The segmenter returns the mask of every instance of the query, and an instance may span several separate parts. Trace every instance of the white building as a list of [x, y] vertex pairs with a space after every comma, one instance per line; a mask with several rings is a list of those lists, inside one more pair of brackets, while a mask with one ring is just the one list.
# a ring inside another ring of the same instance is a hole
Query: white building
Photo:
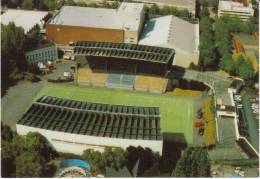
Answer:
[[145, 26], [139, 42], [139, 44], [146, 45], [165, 47], [174, 49], [176, 53], [175, 58], [173, 61], [173, 65], [174, 65], [186, 68], [193, 62], [194, 64], [198, 64], [199, 54], [199, 24], [194, 24], [172, 15], [168, 15], [170, 16], [165, 16], [149, 20]]
[[221, 0], [220, 2], [219, 0], [218, 13], [218, 17], [220, 17], [224, 15], [236, 17], [239, 17], [240, 19], [245, 21], [246, 20], [254, 15], [254, 10], [251, 3], [244, 4], [239, 2], [227, 1], [225, 1]]
[[23, 28], [25, 32], [26, 33], [27, 33], [37, 24], [42, 28], [44, 23], [43, 18], [47, 16], [48, 12], [46, 11], [37, 11], [23, 10], [9, 9], [1, 15], [1, 23], [5, 25], [9, 24], [10, 22], [14, 22], [15, 25]]

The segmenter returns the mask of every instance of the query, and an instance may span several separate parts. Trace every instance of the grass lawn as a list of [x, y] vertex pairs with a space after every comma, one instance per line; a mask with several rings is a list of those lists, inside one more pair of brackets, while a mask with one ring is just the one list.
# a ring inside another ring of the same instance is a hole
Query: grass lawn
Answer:
[[159, 107], [161, 114], [161, 127], [163, 132], [183, 133], [188, 143], [191, 144], [193, 140], [193, 126], [194, 106], [193, 99], [189, 97], [179, 96], [162, 95], [158, 95], [141, 92], [116, 89], [81, 87], [69, 85], [52, 84], [48, 84], [43, 87], [34, 100], [35, 100], [43, 95], [47, 95], [57, 97], [68, 99], [72, 99], [76, 100], [94, 102], [110, 104], [132, 105], [135, 106], [144, 106]]

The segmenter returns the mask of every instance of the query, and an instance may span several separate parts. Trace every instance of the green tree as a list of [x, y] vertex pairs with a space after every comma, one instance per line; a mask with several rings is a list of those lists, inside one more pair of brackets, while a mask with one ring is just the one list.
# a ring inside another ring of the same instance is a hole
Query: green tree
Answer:
[[231, 54], [227, 52], [228, 53], [226, 53], [221, 57], [219, 65], [220, 68], [223, 69], [229, 73], [233, 75], [235, 74], [236, 66], [235, 60], [233, 60]]
[[25, 70], [27, 66], [25, 65], [26, 63], [24, 55], [23, 46], [25, 40], [25, 36], [24, 31], [21, 27], [16, 27], [14, 23], [13, 24], [12, 22], [7, 25], [1, 25], [1, 37], [2, 35], [1, 42], [1, 69], [2, 91], [1, 91], [3, 96], [3, 93], [8, 87], [11, 83], [9, 83], [13, 80], [10, 75], [12, 73], [16, 71], [21, 71]]
[[157, 4], [153, 4], [149, 9], [149, 13], [152, 14], [159, 14], [160, 12], [160, 10]]
[[41, 177], [44, 170], [44, 168], [43, 159], [37, 153], [31, 152], [27, 151], [29, 152], [25, 152], [16, 158], [15, 162], [16, 164], [16, 177]]
[[25, 136], [24, 141], [24, 147], [29, 153], [29, 151], [37, 153], [46, 161], [48, 161], [53, 157], [51, 156], [56, 154], [55, 150], [51, 147], [50, 146], [46, 138], [40, 134], [35, 132], [30, 132]]
[[78, 5], [72, 0], [67, 0], [66, 2], [65, 0], [65, 5], [72, 6]]
[[56, 9], [56, 0], [41, 0], [42, 2], [40, 5], [41, 8], [39, 9], [43, 10], [47, 10], [52, 11]]
[[207, 16], [211, 15], [210, 14], [209, 11], [207, 7], [202, 7], [201, 11], [200, 9], [200, 15], [199, 13], [200, 18]]
[[31, 1], [33, 0], [23, 0], [22, 7], [23, 9], [32, 10], [34, 6], [33, 2]]
[[198, 173], [197, 171], [196, 176], [203, 177], [209, 177], [210, 175], [210, 162], [208, 154], [209, 153], [205, 150], [207, 149], [199, 148], [196, 150], [198, 151], [196, 155], [194, 156], [196, 156], [195, 160], [197, 163], [197, 167]]
[[212, 7], [217, 8], [218, 4], [218, 0], [209, 0], [209, 6]]
[[193, 148], [192, 148], [188, 147], [190, 148], [185, 149], [181, 157], [177, 162], [175, 169], [172, 175], [175, 177], [188, 177], [190, 172], [191, 166], [191, 160], [192, 152]]
[[94, 170], [103, 170], [106, 164], [106, 159], [103, 157], [102, 156], [101, 152], [97, 151], [95, 151], [92, 149], [88, 149], [84, 151], [82, 155], [82, 158], [87, 161], [93, 166]]
[[172, 176], [177, 177], [209, 177], [210, 175], [210, 161], [208, 155], [207, 150], [200, 147], [194, 147], [196, 148], [191, 147], [187, 147], [189, 148], [185, 149], [181, 157], [177, 162], [175, 169], [172, 174]]
[[[16, 149], [12, 144], [10, 141], [7, 141], [2, 139], [1, 142], [1, 167], [2, 165], [1, 172], [1, 176], [4, 177], [15, 177], [15, 159], [16, 155], [15, 151]], [[3, 131], [2, 132], [3, 134]]]
[[8, 141], [8, 142], [12, 141], [13, 137], [13, 132], [9, 126], [4, 124], [1, 122], [1, 139], [4, 140]]
[[208, 5], [208, 0], [199, 0], [199, 4], [204, 7], [207, 7]]
[[254, 77], [254, 70], [252, 65], [250, 61], [246, 60], [245, 60], [239, 65], [238, 69], [239, 67], [239, 71], [238, 75], [242, 78], [246, 80], [248, 80]]
[[200, 28], [200, 32], [207, 30], [208, 31], [212, 31], [212, 23], [210, 19], [211, 18], [206, 17], [202, 17], [200, 20], [199, 24]]

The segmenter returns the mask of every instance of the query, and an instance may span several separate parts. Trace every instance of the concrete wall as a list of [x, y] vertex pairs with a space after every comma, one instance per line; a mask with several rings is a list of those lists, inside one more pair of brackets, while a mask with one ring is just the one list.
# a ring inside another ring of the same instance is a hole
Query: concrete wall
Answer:
[[85, 41], [83, 40], [90, 41], [97, 41], [123, 43], [124, 41], [124, 31], [119, 29], [104, 29], [100, 28], [84, 27], [61, 25], [47, 24], [46, 27], [46, 32], [48, 40], [55, 42], [53, 43], [62, 44], [69, 44], [69, 42], [75, 42], [80, 40]]
[[137, 44], [138, 42], [138, 32], [137, 31], [133, 31], [125, 30], [124, 35], [124, 43], [130, 43]]
[[178, 66], [185, 68], [188, 68], [190, 65], [192, 61], [196, 66], [198, 64], [199, 58], [199, 53], [191, 54], [193, 53], [180, 52], [176, 50], [176, 53], [173, 61], [173, 65]]
[[92, 149], [100, 151], [103, 151], [105, 146], [112, 147], [121, 147], [125, 149], [130, 146], [134, 146], [136, 147], [138, 146], [147, 147], [153, 150], [162, 154], [163, 141], [161, 140], [145, 140], [125, 139], [115, 138], [101, 137], [84, 135], [68, 133], [61, 132], [31, 127], [18, 124], [16, 124], [17, 133], [21, 135], [25, 135], [29, 132], [38, 132], [44, 136], [57, 151], [78, 154], [82, 154], [84, 150], [88, 149]]

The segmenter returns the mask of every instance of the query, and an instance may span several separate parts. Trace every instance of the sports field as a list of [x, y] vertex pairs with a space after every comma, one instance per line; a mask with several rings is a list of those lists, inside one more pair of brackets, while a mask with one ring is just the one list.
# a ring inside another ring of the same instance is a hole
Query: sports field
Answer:
[[193, 140], [193, 126], [194, 106], [192, 98], [180, 96], [158, 95], [141, 92], [116, 89], [99, 88], [81, 87], [65, 85], [51, 84], [46, 84], [39, 92], [34, 100], [35, 100], [43, 95], [46, 95], [68, 99], [72, 99], [76, 100], [94, 102], [110, 104], [132, 105], [135, 106], [144, 106], [159, 107], [161, 114], [161, 127], [163, 132], [183, 133], [188, 143], [191, 144]]

